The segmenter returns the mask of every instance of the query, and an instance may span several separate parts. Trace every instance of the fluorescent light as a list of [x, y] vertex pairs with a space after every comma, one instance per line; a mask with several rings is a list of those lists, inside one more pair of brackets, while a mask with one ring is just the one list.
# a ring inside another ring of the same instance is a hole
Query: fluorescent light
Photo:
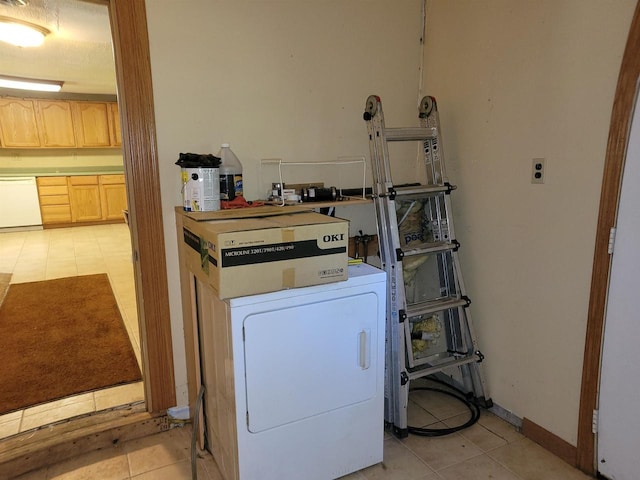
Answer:
[[16, 46], [25, 47], [40, 46], [43, 42], [45, 36], [51, 32], [43, 27], [24, 21], [3, 16], [0, 16], [0, 40]]
[[52, 92], [59, 92], [61, 89], [64, 82], [60, 81], [55, 81], [30, 79], [0, 75], [0, 87], [5, 88], [29, 90]]

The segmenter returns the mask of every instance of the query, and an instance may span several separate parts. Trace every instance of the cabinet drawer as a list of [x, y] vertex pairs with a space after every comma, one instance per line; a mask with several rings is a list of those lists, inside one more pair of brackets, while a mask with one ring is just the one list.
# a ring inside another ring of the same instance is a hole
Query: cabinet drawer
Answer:
[[42, 206], [47, 205], [69, 205], [69, 195], [48, 195], [40, 197], [40, 203]]
[[67, 178], [66, 176], [64, 177], [37, 177], [37, 183], [39, 186], [62, 185], [66, 186], [67, 184]]
[[104, 185], [111, 184], [124, 184], [125, 182], [124, 174], [114, 174], [112, 175], [104, 175], [100, 176], [100, 183]]
[[54, 195], [68, 195], [68, 187], [65, 185], [43, 185], [45, 186], [40, 185], [38, 189], [41, 198], [45, 196]]
[[72, 176], [68, 177], [70, 185], [98, 185], [98, 177], [96, 174], [91, 176]]
[[41, 207], [41, 212], [42, 216], [43, 224], [58, 223], [66, 223], [71, 222], [71, 209], [69, 205], [46, 205]]

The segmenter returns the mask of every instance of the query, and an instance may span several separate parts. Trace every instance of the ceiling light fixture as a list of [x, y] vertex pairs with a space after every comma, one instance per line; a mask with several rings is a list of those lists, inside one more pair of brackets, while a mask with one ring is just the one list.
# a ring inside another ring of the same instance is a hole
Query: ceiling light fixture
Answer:
[[16, 46], [25, 47], [39, 46], [43, 43], [45, 36], [49, 34], [49, 30], [41, 26], [24, 21], [4, 16], [0, 16], [0, 40]]
[[60, 81], [41, 80], [7, 76], [5, 75], [0, 75], [0, 88], [5, 88], [53, 92], [59, 92], [61, 89], [64, 82]]

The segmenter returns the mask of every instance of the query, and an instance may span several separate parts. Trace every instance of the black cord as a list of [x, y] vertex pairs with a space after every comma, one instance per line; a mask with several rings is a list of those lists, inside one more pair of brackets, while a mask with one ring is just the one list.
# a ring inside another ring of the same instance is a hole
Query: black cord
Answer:
[[430, 387], [415, 387], [410, 389], [410, 391], [429, 391], [441, 393], [457, 399], [463, 403], [469, 410], [471, 414], [471, 418], [464, 424], [452, 427], [435, 429], [431, 428], [426, 428], [407, 426], [408, 433], [421, 436], [435, 437], [449, 435], [469, 427], [476, 423], [480, 417], [480, 407], [467, 399], [465, 393], [455, 387], [435, 378], [430, 378], [431, 381], [445, 385], [453, 391]]

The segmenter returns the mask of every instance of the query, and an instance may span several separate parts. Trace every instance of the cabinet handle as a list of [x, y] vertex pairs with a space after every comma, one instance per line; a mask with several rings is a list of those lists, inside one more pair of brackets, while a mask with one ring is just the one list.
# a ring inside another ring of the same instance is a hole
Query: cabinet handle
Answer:
[[370, 366], [370, 330], [362, 330], [359, 334], [359, 365], [362, 370], [367, 370]]

